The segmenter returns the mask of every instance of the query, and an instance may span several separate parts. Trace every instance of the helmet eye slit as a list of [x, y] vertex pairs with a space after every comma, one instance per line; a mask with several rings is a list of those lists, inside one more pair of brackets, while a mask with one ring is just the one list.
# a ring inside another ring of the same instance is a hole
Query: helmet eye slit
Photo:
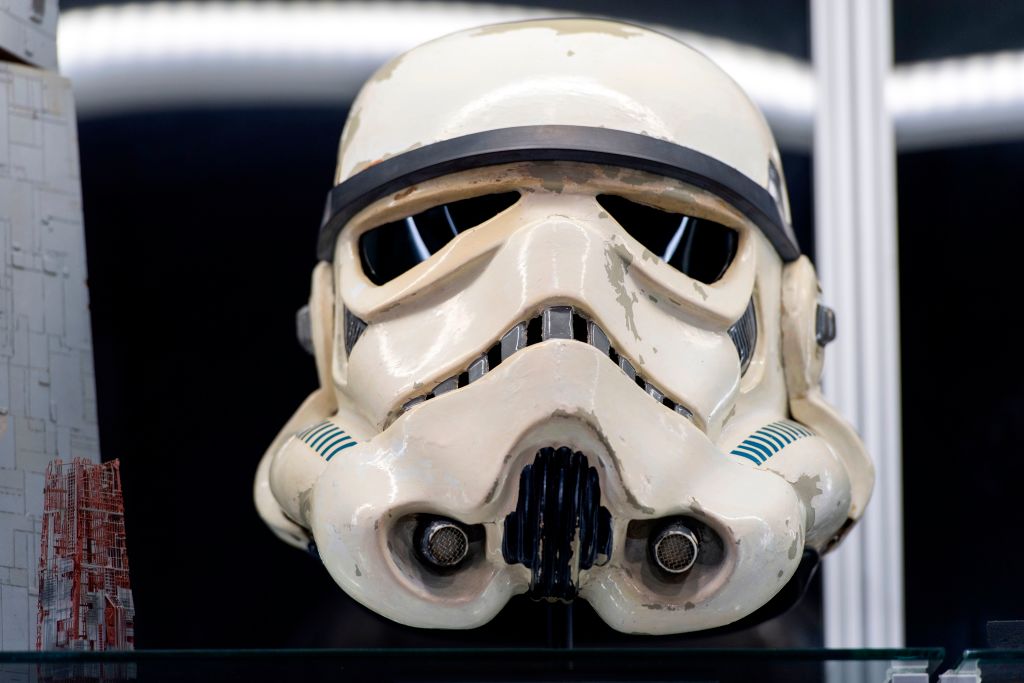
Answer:
[[665, 211], [617, 195], [601, 194], [595, 198], [620, 226], [647, 248], [677, 270], [705, 284], [712, 284], [722, 277], [735, 257], [739, 241], [737, 231], [708, 219]]
[[518, 191], [477, 196], [434, 206], [420, 212], [366, 231], [359, 238], [359, 255], [364, 274], [376, 285], [383, 285], [404, 273], [441, 249], [458, 234], [481, 224], [506, 210], [520, 199]]

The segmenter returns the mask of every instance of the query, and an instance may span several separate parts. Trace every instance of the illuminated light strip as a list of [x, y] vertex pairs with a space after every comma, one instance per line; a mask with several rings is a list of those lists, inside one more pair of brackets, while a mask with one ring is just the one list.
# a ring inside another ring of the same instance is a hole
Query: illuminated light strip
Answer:
[[[395, 55], [438, 36], [487, 23], [560, 16], [564, 11], [485, 4], [464, 5], [426, 2], [268, 2], [252, 3], [218, 1], [199, 3], [158, 3], [114, 5], [71, 10], [62, 14], [57, 34], [63, 73], [74, 82], [78, 114], [84, 118], [126, 112], [207, 106], [282, 105], [345, 106], [375, 69]], [[913, 63], [894, 69], [886, 85], [888, 108], [894, 120], [899, 149], [914, 149], [1024, 137], [1024, 50]], [[810, 64], [786, 55], [696, 33], [652, 26], [699, 49], [729, 73], [763, 110], [781, 147], [807, 151], [812, 143], [816, 93]]]
[[930, 148], [943, 145], [976, 143], [1024, 137], [1024, 51], [1005, 51], [909, 64], [896, 68], [887, 80], [885, 90], [888, 109], [893, 118], [897, 145], [901, 151]]
[[[78, 113], [82, 118], [124, 112], [201, 106], [299, 104], [346, 106], [373, 71], [389, 59], [424, 42], [452, 32], [491, 23], [565, 16], [565, 11], [479, 3], [474, 5], [432, 2], [267, 2], [253, 3], [215, 1], [199, 3], [155, 3], [100, 6], [64, 11], [57, 30], [62, 72], [74, 82]], [[808, 64], [786, 55], [696, 33], [652, 26], [697, 48], [725, 69], [761, 107], [784, 146], [809, 148], [813, 90]]]

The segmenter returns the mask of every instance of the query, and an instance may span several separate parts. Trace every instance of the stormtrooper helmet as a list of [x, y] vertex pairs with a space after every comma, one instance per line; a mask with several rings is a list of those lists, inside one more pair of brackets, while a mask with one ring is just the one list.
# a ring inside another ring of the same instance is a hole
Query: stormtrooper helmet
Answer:
[[271, 444], [256, 472], [255, 497], [260, 516], [286, 543], [315, 550], [336, 582], [354, 599], [392, 620], [417, 627], [467, 629], [487, 623], [517, 593], [548, 601], [587, 600], [610, 627], [628, 633], [665, 634], [713, 629], [757, 616], [806, 580], [819, 555], [833, 547], [862, 513], [873, 487], [873, 468], [856, 433], [821, 397], [822, 348], [835, 334], [834, 314], [820, 303], [817, 276], [793, 237], [779, 153], [761, 112], [726, 74], [702, 54], [658, 32], [607, 20], [560, 19], [503, 24], [459, 32], [418, 47], [383, 66], [358, 94], [341, 138], [337, 173], [321, 229], [309, 304], [299, 315], [299, 329], [315, 358], [320, 383]]

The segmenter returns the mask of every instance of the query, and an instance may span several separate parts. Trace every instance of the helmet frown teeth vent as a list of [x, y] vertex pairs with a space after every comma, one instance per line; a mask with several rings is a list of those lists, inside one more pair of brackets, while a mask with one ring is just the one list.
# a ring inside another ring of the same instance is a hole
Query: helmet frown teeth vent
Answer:
[[627, 358], [620, 356], [600, 327], [571, 306], [552, 306], [543, 309], [541, 313], [527, 321], [518, 323], [485, 352], [472, 362], [466, 370], [441, 382], [430, 393], [410, 399], [403, 405], [400, 414], [427, 400], [474, 382], [516, 352], [528, 346], [551, 339], [571, 339], [588, 344], [596, 348], [618, 366], [628, 378], [634, 382], [651, 397], [671, 410], [688, 418], [694, 417], [691, 410], [667, 397], [664, 392], [642, 377]]
[[443, 247], [458, 234], [483, 223], [504, 211], [517, 202], [520, 197], [518, 191], [478, 196], [432, 207], [421, 212], [367, 231], [359, 238], [359, 253], [364, 274], [376, 285], [382, 285], [397, 277], [431, 256]]
[[367, 323], [363, 321], [350, 312], [347, 307], [344, 310], [344, 330], [346, 355], [351, 355], [352, 349], [360, 337], [367, 327]]
[[728, 332], [736, 347], [739, 357], [742, 374], [746, 372], [750, 364], [757, 341], [757, 322], [753, 297], [742, 316], [734, 325], [729, 328]]
[[720, 279], [733, 261], [738, 245], [738, 235], [735, 230], [710, 220], [665, 211], [614, 195], [597, 195], [596, 200], [631, 236], [676, 269], [690, 277], [706, 284], [710, 284]]

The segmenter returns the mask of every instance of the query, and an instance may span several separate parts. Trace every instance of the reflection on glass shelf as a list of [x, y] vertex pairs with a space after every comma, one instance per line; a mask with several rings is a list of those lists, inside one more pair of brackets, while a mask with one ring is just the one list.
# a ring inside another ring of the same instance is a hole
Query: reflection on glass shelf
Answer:
[[760, 682], [785, 681], [844, 683], [927, 680], [945, 656], [942, 648], [827, 650], [680, 649], [642, 648], [562, 649], [371, 649], [349, 650], [196, 650], [113, 652], [0, 652], [0, 680], [49, 681], [225, 681], [354, 681], [611, 681]]
[[986, 683], [1004, 683], [1024, 681], [1024, 649], [979, 649], [965, 651], [959, 664], [952, 670], [943, 674], [940, 679], [941, 683], [981, 683], [982, 679]]

